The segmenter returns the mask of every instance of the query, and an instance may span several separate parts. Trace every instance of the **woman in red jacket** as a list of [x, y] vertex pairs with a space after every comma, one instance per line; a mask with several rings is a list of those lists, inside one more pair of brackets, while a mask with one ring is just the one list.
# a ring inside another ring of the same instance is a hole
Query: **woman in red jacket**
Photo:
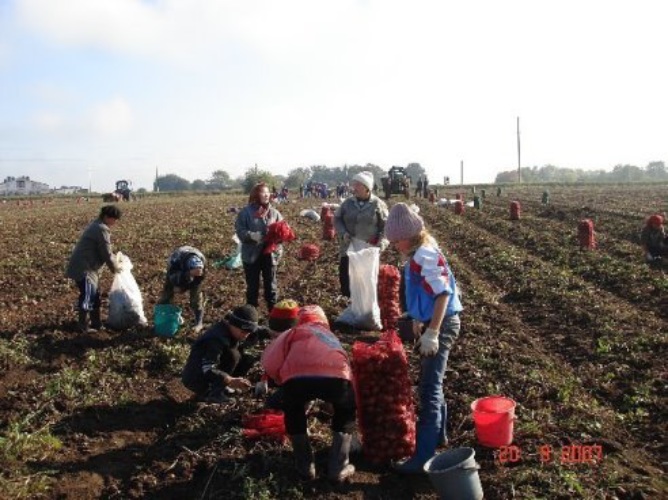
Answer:
[[334, 334], [329, 330], [328, 321], [320, 306], [311, 305], [300, 308], [298, 326], [283, 333], [268, 345], [262, 356], [262, 365], [267, 375], [283, 388], [285, 424], [292, 443], [297, 471], [303, 478], [315, 479], [315, 468], [313, 452], [307, 434], [306, 403], [318, 399], [332, 404], [334, 411], [332, 423], [333, 441], [329, 456], [328, 477], [339, 483], [354, 474], [356, 468], [348, 462], [356, 416], [356, 409], [351, 370], [347, 354]]

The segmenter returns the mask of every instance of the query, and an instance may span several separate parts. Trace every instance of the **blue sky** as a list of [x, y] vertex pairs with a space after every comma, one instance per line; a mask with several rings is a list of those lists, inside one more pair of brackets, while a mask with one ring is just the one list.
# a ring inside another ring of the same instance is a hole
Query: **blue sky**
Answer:
[[449, 176], [458, 183], [460, 160], [464, 160], [466, 183], [492, 182], [497, 172], [517, 167], [516, 118], [520, 117], [523, 166], [553, 164], [561, 167], [610, 170], [614, 165], [628, 163], [643, 167], [652, 161], [668, 160], [668, 93], [665, 54], [668, 5], [665, 1], [533, 0], [425, 1], [365, 0], [234, 1], [220, 0], [0, 0], [0, 177], [26, 175], [51, 185], [91, 185], [96, 191], [112, 190], [115, 179], [130, 178], [136, 187], [150, 188], [157, 168], [161, 174], [173, 173], [188, 179], [207, 179], [216, 168], [237, 177], [254, 165], [284, 175], [293, 167], [374, 163], [384, 168], [419, 161], [434, 180]]

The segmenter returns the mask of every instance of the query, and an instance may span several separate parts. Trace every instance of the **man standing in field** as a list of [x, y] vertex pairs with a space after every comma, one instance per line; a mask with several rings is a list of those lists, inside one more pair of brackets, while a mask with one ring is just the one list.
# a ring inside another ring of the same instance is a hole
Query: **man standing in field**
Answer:
[[71, 255], [66, 272], [66, 276], [74, 280], [79, 290], [78, 307], [78, 322], [77, 327], [80, 332], [89, 332], [89, 314], [90, 316], [90, 328], [97, 331], [102, 327], [100, 310], [99, 273], [105, 263], [114, 274], [121, 270], [117, 264], [113, 255], [110, 236], [112, 228], [121, 217], [121, 210], [114, 205], [107, 205], [102, 207], [98, 218], [89, 224], [80, 237]]

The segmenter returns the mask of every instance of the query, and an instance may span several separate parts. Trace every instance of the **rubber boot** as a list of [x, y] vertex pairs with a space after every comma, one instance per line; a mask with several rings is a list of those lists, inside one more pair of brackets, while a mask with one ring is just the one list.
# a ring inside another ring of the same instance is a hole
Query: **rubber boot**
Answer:
[[193, 332], [194, 334], [198, 334], [202, 331], [203, 327], [203, 310], [199, 309], [201, 310], [195, 310], [194, 312], [195, 320], [194, 318]]
[[352, 440], [352, 434], [339, 432], [334, 432], [332, 445], [330, 450], [328, 466], [328, 477], [331, 481], [340, 482], [344, 481], [355, 473], [355, 467], [349, 463], [349, 457]]
[[88, 315], [88, 311], [83, 310], [79, 310], [78, 315], [77, 330], [81, 333], [87, 333], [89, 329]]
[[423, 466], [428, 460], [434, 456], [441, 431], [441, 430], [433, 425], [428, 427], [419, 427], [417, 433], [416, 446], [416, 450], [414, 455], [405, 461], [399, 462], [394, 465], [395, 471], [402, 474], [424, 474]]
[[307, 434], [300, 434], [298, 435], [291, 435], [290, 438], [292, 444], [296, 470], [301, 478], [309, 480], [315, 479], [316, 473], [315, 469], [314, 456], [309, 439]]
[[91, 327], [94, 330], [100, 330], [102, 327], [101, 316], [101, 312], [99, 308], [90, 311]]

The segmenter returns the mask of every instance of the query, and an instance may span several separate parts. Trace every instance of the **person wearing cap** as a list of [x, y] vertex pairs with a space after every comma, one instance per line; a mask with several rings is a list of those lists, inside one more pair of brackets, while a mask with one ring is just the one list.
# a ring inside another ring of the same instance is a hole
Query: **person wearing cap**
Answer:
[[460, 321], [459, 314], [462, 310], [457, 283], [448, 263], [437, 243], [425, 228], [422, 218], [406, 204], [398, 203], [391, 208], [385, 228], [386, 235], [405, 259], [403, 274], [403, 291], [402, 304], [416, 325], [421, 363], [419, 390], [420, 401], [417, 428], [416, 449], [414, 455], [396, 464], [395, 468], [398, 472], [409, 474], [423, 473], [423, 466], [434, 454], [438, 444], [447, 444], [447, 408], [443, 392], [443, 383], [450, 351], [460, 331]]
[[101, 208], [99, 216], [87, 226], [81, 235], [70, 257], [65, 275], [74, 281], [79, 291], [77, 329], [81, 332], [96, 331], [102, 327], [100, 307], [101, 307], [99, 288], [99, 274], [105, 264], [114, 273], [119, 273], [122, 269], [116, 262], [112, 249], [111, 238], [111, 230], [120, 218], [122, 214], [120, 208], [114, 205], [106, 205]]
[[264, 183], [258, 183], [252, 189], [249, 195], [249, 204], [239, 212], [235, 222], [235, 232], [241, 243], [241, 257], [244, 269], [246, 285], [246, 302], [258, 308], [259, 302], [260, 277], [262, 277], [264, 292], [264, 296], [269, 312], [278, 301], [278, 291], [276, 275], [277, 268], [282, 252], [282, 246], [278, 245], [274, 251], [268, 254], [263, 253], [268, 226], [283, 219], [282, 214], [271, 205], [269, 187]]
[[653, 262], [661, 259], [662, 256], [668, 256], [668, 237], [666, 236], [664, 224], [664, 216], [655, 213], [648, 218], [641, 232], [640, 238], [641, 244], [645, 253], [645, 258], [647, 262]]
[[168, 267], [162, 293], [157, 304], [171, 304], [175, 293], [189, 291], [190, 307], [194, 315], [193, 332], [197, 335], [203, 328], [203, 312], [204, 303], [202, 289], [202, 283], [206, 274], [205, 269], [206, 259], [200, 250], [191, 246], [181, 246], [174, 251], [168, 259]]
[[319, 306], [311, 305], [300, 308], [297, 326], [281, 334], [266, 347], [262, 355], [261, 363], [268, 376], [282, 387], [286, 430], [291, 439], [297, 472], [303, 479], [315, 479], [314, 457], [307, 432], [306, 404], [317, 398], [333, 405], [332, 429], [333, 437], [328, 460], [328, 478], [336, 482], [341, 482], [354, 474], [355, 468], [349, 461], [356, 418], [356, 408], [351, 368], [347, 354], [336, 336], [331, 332], [326, 315]]
[[226, 392], [241, 391], [252, 387], [250, 381], [243, 377], [251, 367], [253, 361], [239, 351], [240, 344], [258, 329], [258, 316], [257, 311], [252, 305], [245, 305], [236, 308], [226, 314], [224, 319], [215, 324], [202, 334], [192, 345], [189, 357], [182, 373], [182, 382], [185, 387], [194, 392], [197, 398], [206, 402], [217, 403], [225, 403], [231, 401]]
[[371, 245], [380, 247], [381, 251], [385, 250], [388, 244], [384, 234], [385, 223], [388, 213], [387, 204], [371, 192], [374, 184], [374, 178], [372, 172], [363, 171], [352, 177], [351, 190], [353, 195], [345, 200], [337, 209], [334, 216], [334, 227], [340, 242], [339, 261], [339, 278], [341, 295], [350, 298], [349, 259], [347, 255], [348, 246], [353, 238], [364, 241]]

